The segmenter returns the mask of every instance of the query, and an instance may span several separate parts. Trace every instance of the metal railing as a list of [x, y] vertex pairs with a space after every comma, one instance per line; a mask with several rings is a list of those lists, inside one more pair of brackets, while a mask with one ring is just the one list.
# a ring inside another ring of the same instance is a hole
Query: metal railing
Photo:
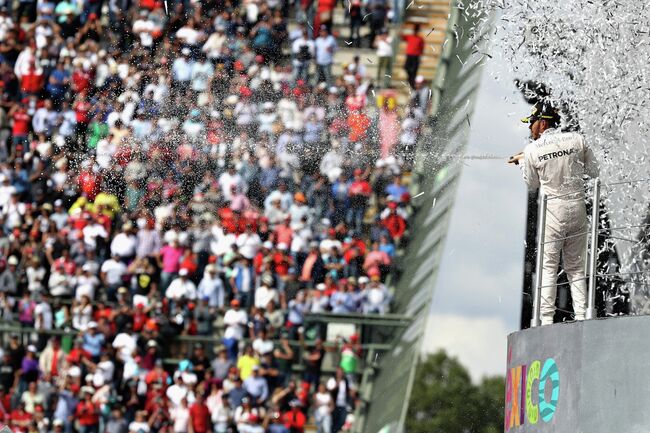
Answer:
[[[24, 344], [30, 344], [34, 342], [34, 336], [39, 335], [65, 337], [75, 337], [79, 335], [79, 331], [68, 329], [51, 329], [47, 330], [2, 323], [0, 327], [0, 341], [5, 343], [9, 336], [17, 333]], [[174, 336], [174, 342], [180, 344], [179, 350], [174, 354], [189, 353], [194, 345], [200, 343], [209, 349], [222, 344], [221, 338], [217, 335], [179, 335]], [[391, 344], [375, 343], [365, 343], [360, 345], [364, 356], [361, 360], [357, 374], [362, 375], [372, 374], [376, 367], [372, 361], [380, 354], [392, 348]], [[294, 374], [301, 373], [305, 369], [304, 360], [305, 350], [313, 346], [314, 342], [307, 342], [296, 340], [289, 340], [288, 343], [294, 352], [294, 361], [291, 366]], [[322, 343], [327, 353], [334, 353], [338, 356], [339, 343], [326, 341]], [[334, 374], [339, 359], [335, 359], [328, 365], [323, 365], [322, 372], [328, 374]], [[162, 360], [164, 364], [170, 366], [175, 365], [182, 361], [183, 357], [167, 357]], [[252, 344], [253, 340], [249, 338], [243, 338], [241, 344]], [[274, 347], [278, 348], [281, 344], [274, 340]], [[370, 371], [365, 371], [370, 368]]]
[[[535, 283], [533, 298], [533, 311], [531, 323], [531, 327], [537, 327], [541, 325], [541, 319], [542, 289], [553, 286], [569, 285], [581, 280], [587, 280], [587, 286], [585, 319], [593, 319], [597, 318], [596, 303], [596, 288], [598, 278], [624, 277], [650, 274], [649, 270], [639, 270], [637, 265], [637, 270], [629, 272], [598, 273], [599, 238], [604, 237], [611, 239], [639, 244], [643, 241], [622, 236], [611, 235], [610, 232], [637, 228], [648, 228], [650, 224], [624, 225], [616, 227], [600, 228], [601, 196], [601, 191], [603, 187], [609, 188], [621, 185], [627, 185], [645, 182], [650, 182], [650, 179], [639, 179], [606, 183], [602, 183], [600, 178], [596, 178], [593, 185], [592, 200], [591, 225], [588, 230], [556, 239], [546, 240], [546, 224], [548, 209], [548, 204], [550, 200], [565, 198], [576, 193], [569, 193], [556, 196], [548, 196], [543, 193], [541, 194], [538, 218], [537, 243], [537, 253]], [[555, 281], [550, 284], [543, 285], [543, 269], [545, 248], [547, 244], [561, 241], [587, 235], [585, 246], [585, 277], [572, 280], [562, 283]], [[575, 200], [583, 200], [581, 193]]]

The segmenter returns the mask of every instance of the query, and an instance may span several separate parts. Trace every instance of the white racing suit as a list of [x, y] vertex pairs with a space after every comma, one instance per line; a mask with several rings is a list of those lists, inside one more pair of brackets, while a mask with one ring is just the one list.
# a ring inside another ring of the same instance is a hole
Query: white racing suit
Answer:
[[529, 144], [524, 150], [523, 177], [528, 186], [533, 190], [541, 187], [542, 192], [548, 196], [547, 206], [542, 273], [541, 302], [541, 315], [542, 325], [553, 323], [557, 286], [557, 274], [561, 253], [563, 258], [563, 267], [568, 277], [576, 320], [584, 320], [587, 302], [586, 297], [585, 252], [587, 225], [585, 198], [584, 176], [597, 177], [599, 173], [598, 165], [593, 153], [586, 145], [583, 137], [577, 133], [564, 133], [553, 128], [544, 132], [539, 139]]

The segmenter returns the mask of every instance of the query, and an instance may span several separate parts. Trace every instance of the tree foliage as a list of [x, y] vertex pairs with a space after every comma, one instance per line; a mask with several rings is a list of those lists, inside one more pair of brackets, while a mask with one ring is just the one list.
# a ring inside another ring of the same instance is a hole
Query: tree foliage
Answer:
[[454, 358], [448, 356], [443, 350], [425, 357], [418, 365], [406, 422], [406, 431], [410, 433], [495, 433], [503, 431], [503, 419], [505, 384], [503, 377], [484, 378], [479, 385], [473, 384], [467, 370]]

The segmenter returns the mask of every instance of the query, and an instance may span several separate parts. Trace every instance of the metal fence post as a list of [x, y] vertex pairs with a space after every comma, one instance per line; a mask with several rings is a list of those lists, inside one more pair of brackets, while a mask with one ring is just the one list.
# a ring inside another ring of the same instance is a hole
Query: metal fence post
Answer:
[[599, 219], [600, 197], [600, 179], [596, 178], [594, 182], [592, 209], [592, 217], [590, 257], [590, 271], [588, 289], [586, 319], [592, 319], [596, 318], [595, 298], [595, 290], [597, 270], [598, 241]]
[[541, 325], [540, 309], [541, 307], [541, 292], [543, 269], [542, 271], [543, 264], [545, 229], [545, 223], [548, 197], [542, 193], [541, 198], [541, 204], [539, 208], [538, 223], [538, 229], [536, 271], [536, 281], [533, 302], [533, 311], [531, 323], [531, 327], [536, 327]]

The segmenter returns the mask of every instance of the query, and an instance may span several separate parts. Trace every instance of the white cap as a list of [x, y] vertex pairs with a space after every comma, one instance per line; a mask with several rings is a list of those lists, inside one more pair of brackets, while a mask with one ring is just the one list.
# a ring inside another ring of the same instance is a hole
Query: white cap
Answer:
[[193, 373], [185, 371], [181, 373], [181, 377], [184, 383], [187, 384], [193, 384], [197, 383], [197, 376]]
[[273, 243], [270, 241], [265, 241], [262, 246], [267, 249], [273, 249]]
[[360, 278], [359, 276], [358, 283], [361, 284], [367, 283], [369, 282], [369, 278], [366, 276], [361, 276]]
[[420, 83], [424, 82], [425, 79], [424, 78], [422, 75], [418, 75], [417, 77], [416, 75], [415, 81], [416, 83]]
[[181, 51], [182, 54], [187, 56], [188, 55], [190, 54], [190, 49], [188, 48], [183, 48]]
[[18, 259], [14, 256], [13, 255], [9, 257], [7, 263], [10, 265], [18, 265]]
[[98, 326], [97, 322], [93, 321], [90, 321], [87, 326], [88, 329], [95, 328], [99, 327]]
[[105, 377], [101, 373], [99, 374], [94, 374], [92, 379], [92, 383], [97, 389], [105, 384]]
[[279, 250], [283, 250], [283, 251], [288, 249], [288, 247], [286, 243], [280, 243], [277, 245], [277, 249]]
[[187, 276], [188, 274], [188, 270], [185, 268], [181, 268], [179, 271], [179, 275], [182, 276]]
[[234, 105], [238, 103], [239, 99], [240, 98], [236, 95], [230, 95], [225, 99], [225, 103], [228, 105]]
[[81, 369], [77, 366], [74, 365], [68, 368], [68, 376], [73, 377], [80, 377], [81, 373]]
[[320, 291], [322, 291], [326, 290], [326, 285], [323, 283], [319, 283], [318, 285], [317, 283], [316, 289]]
[[29, 352], [37, 353], [35, 352], [37, 352], [37, 348], [33, 345], [28, 345], [27, 350]]

